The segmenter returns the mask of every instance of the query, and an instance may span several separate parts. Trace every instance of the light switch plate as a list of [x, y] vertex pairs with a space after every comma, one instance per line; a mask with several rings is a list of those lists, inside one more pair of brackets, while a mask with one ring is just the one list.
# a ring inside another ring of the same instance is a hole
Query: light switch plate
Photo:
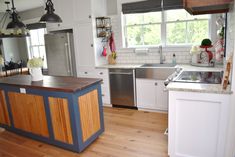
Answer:
[[26, 94], [26, 89], [24, 88], [20, 88], [20, 93], [22, 93]]

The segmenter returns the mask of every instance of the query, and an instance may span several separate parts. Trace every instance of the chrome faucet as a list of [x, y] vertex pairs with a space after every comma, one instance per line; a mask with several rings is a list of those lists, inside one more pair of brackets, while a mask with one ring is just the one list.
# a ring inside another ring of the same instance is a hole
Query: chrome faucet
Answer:
[[162, 63], [166, 60], [165, 59], [162, 53], [162, 45], [159, 46], [160, 60], [160, 64], [164, 64]]

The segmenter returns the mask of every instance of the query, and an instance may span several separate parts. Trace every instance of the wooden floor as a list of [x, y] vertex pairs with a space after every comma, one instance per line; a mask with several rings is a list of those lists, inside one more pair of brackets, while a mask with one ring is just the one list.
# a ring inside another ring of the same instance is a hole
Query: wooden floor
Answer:
[[14, 134], [6, 131], [0, 132], [0, 157], [167, 157], [167, 137], [163, 134], [167, 126], [167, 114], [153, 113], [146, 112], [126, 109], [104, 108], [105, 124], [105, 133], [90, 146], [81, 154], [75, 153], [65, 150], [20, 136]]

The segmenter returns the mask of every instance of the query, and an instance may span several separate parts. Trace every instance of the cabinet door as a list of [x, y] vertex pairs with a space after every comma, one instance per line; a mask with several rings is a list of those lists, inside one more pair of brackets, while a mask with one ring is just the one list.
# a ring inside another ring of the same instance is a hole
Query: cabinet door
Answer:
[[86, 23], [84, 24], [80, 24], [76, 27], [75, 38], [76, 59], [77, 63], [77, 69], [82, 66], [95, 66], [94, 51], [93, 39], [93, 35], [92, 24], [90, 23]]
[[13, 119], [14, 127], [21, 130], [35, 134], [40, 136], [49, 137], [49, 134], [47, 122], [44, 101], [42, 96], [26, 94], [11, 92], [8, 93], [8, 94], [10, 106], [11, 106], [11, 110]]
[[3, 90], [0, 90], [0, 124], [6, 125], [10, 126], [10, 121], [9, 116], [8, 109], [5, 97], [5, 94]]
[[74, 20], [78, 22], [87, 22], [91, 21], [91, 15], [92, 17], [91, 10], [91, 0], [72, 0], [74, 1], [73, 12], [74, 16]]
[[157, 87], [156, 98], [157, 96], [156, 102], [157, 106], [156, 104], [157, 109], [165, 111], [169, 110], [168, 109], [168, 91], [163, 90], [165, 89], [164, 81], [162, 80], [157, 80]]
[[136, 83], [137, 99], [137, 106], [138, 108], [151, 109], [156, 109], [156, 102], [157, 82], [155, 80], [141, 79], [136, 79]]

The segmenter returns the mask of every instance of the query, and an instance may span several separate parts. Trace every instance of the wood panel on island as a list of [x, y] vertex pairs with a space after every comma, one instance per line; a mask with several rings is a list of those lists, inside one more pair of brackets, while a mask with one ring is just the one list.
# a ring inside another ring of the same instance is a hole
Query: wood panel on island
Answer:
[[43, 81], [36, 82], [32, 82], [29, 75], [15, 76], [0, 79], [0, 127], [2, 127], [9, 131], [37, 140], [76, 152], [81, 152], [95, 140], [104, 132], [104, 126], [102, 102], [101, 89], [101, 79], [90, 79], [67, 77], [62, 77], [44, 76]]

